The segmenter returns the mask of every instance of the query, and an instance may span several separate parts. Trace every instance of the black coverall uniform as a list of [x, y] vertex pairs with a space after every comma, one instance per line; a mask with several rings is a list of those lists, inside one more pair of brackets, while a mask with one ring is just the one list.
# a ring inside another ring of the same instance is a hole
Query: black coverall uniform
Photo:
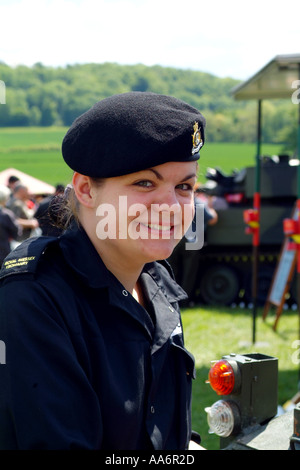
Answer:
[[44, 237], [27, 240], [8, 256], [2, 267], [0, 286], [0, 339], [5, 345], [5, 363], [0, 364], [0, 449], [186, 449], [191, 435], [191, 386], [194, 375], [194, 358], [184, 347], [180, 315], [177, 302], [186, 295], [171, 277], [166, 262], [147, 263], [141, 275], [147, 302], [147, 310], [143, 308], [106, 268], [83, 229], [75, 229], [58, 238]]

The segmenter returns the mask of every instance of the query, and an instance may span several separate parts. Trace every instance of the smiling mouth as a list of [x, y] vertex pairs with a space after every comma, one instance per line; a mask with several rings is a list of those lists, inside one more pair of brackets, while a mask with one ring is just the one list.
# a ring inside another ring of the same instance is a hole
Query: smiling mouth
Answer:
[[144, 223], [140, 222], [140, 231], [143, 232], [148, 233], [150, 238], [158, 239], [162, 238], [164, 239], [168, 239], [173, 238], [175, 227], [174, 225], [165, 225], [150, 223]]
[[166, 226], [155, 224], [150, 224], [144, 225], [146, 224], [140, 224], [146, 226], [148, 229], [153, 230], [168, 232], [166, 231], [172, 231], [174, 227], [173, 225], [169, 226], [171, 225]]

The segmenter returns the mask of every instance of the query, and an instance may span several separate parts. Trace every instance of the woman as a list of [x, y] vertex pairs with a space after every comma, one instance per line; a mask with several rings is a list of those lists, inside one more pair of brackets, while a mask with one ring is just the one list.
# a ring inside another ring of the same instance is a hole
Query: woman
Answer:
[[73, 171], [72, 187], [68, 192], [68, 203], [72, 208], [72, 218], [67, 211], [59, 210], [60, 219], [71, 226], [60, 238], [41, 237], [24, 243], [5, 260], [1, 274], [0, 303], [0, 325], [1, 339], [6, 344], [6, 363], [0, 370], [3, 389], [0, 399], [0, 447], [8, 449], [187, 449], [191, 435], [190, 408], [192, 379], [194, 375], [194, 359], [184, 348], [178, 301], [187, 296], [171, 277], [169, 265], [163, 260], [169, 256], [193, 217], [193, 187], [197, 178], [197, 162], [203, 141], [204, 118], [196, 109], [177, 99], [151, 93], [127, 93], [102, 100], [75, 121], [64, 138], [62, 149], [64, 159]]

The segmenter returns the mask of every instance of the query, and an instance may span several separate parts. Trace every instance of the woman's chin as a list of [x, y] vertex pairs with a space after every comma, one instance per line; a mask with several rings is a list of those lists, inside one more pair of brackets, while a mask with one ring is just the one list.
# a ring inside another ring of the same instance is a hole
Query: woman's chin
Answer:
[[170, 257], [177, 243], [174, 239], [164, 240], [143, 240], [142, 247], [142, 253], [146, 262], [150, 262], [158, 260], [166, 259]]

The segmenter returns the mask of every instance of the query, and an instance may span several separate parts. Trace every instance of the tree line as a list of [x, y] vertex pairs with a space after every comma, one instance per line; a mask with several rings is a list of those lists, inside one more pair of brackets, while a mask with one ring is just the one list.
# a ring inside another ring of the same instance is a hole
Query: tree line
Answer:
[[[5, 83], [6, 99], [5, 104], [0, 104], [0, 126], [69, 126], [77, 116], [85, 111], [96, 102], [113, 94], [131, 91], [150, 91], [174, 96], [185, 101], [199, 109], [205, 115], [207, 122], [207, 139], [212, 142], [254, 142], [256, 138], [257, 103], [253, 101], [235, 101], [230, 90], [240, 82], [232, 78], [220, 78], [208, 73], [159, 66], [131, 65], [121, 65], [114, 63], [68, 65], [64, 67], [51, 67], [38, 63], [30, 67], [22, 65], [12, 67], [0, 62], [0, 80]], [[297, 124], [297, 107], [288, 100], [263, 101], [263, 141], [270, 143], [281, 143], [286, 151], [294, 151], [296, 146]]]

